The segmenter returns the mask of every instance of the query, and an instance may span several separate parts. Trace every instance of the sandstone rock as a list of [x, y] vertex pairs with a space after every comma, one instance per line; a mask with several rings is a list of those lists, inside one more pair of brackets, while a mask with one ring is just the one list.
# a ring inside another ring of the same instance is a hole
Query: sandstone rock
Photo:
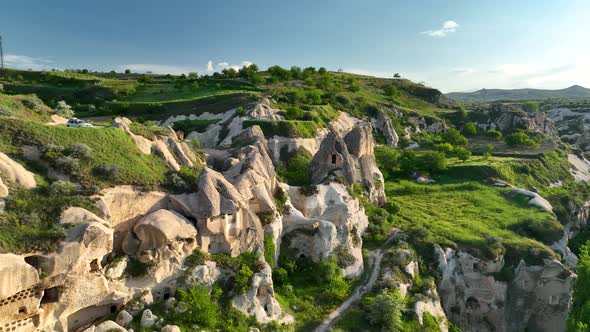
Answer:
[[193, 268], [187, 280], [187, 284], [203, 284], [208, 286], [212, 286], [215, 282], [220, 277], [222, 272], [220, 268], [217, 267], [215, 262], [210, 261], [206, 261], [204, 265], [200, 265]]
[[590, 161], [583, 157], [578, 156], [574, 154], [568, 154], [568, 161], [570, 165], [570, 171], [573, 176], [577, 182], [590, 182]]
[[110, 320], [109, 320], [100, 324], [95, 328], [94, 332], [114, 332], [118, 331], [123, 332], [127, 332], [127, 330], [118, 324]]
[[0, 152], [0, 177], [5, 186], [12, 184], [18, 185], [27, 188], [32, 188], [36, 187], [36, 182], [34, 176], [34, 174], [27, 170], [21, 165], [13, 160], [4, 153]]
[[3, 198], [7, 197], [9, 193], [8, 187], [4, 184], [1, 178], [0, 179], [0, 199]]
[[531, 199], [527, 202], [531, 205], [537, 206], [542, 209], [546, 211], [552, 213], [553, 209], [552, 205], [545, 199], [537, 193], [527, 190], [520, 188], [514, 188], [507, 194], [512, 195], [521, 195], [529, 197]]
[[143, 328], [150, 328], [154, 327], [158, 319], [158, 317], [152, 313], [150, 309], [147, 309], [143, 311], [140, 322], [140, 326]]
[[133, 316], [126, 311], [124, 310], [123, 310], [117, 315], [116, 322], [116, 323], [120, 325], [121, 326], [126, 327], [132, 322], [133, 318]]
[[340, 135], [332, 131], [327, 136], [321, 143], [319, 151], [314, 156], [310, 166], [308, 173], [312, 183], [317, 184], [323, 182], [329, 175], [344, 177], [348, 182], [352, 183], [356, 182], [359, 176], [357, 172], [354, 168], [354, 161], [347, 148], [346, 144]]
[[112, 122], [112, 126], [116, 128], [120, 128], [129, 134], [140, 151], [145, 154], [150, 154], [152, 151], [152, 143], [150, 140], [139, 135], [136, 135], [132, 133], [129, 127], [131, 125], [132, 121], [127, 118], [123, 117], [116, 117]]
[[320, 147], [321, 142], [326, 134], [322, 133], [318, 133], [318, 136], [314, 138], [294, 138], [275, 136], [271, 138], [267, 139], [267, 143], [269, 151], [274, 163], [278, 164], [281, 159], [281, 154], [289, 154], [294, 152], [301, 148], [303, 148], [308, 151], [313, 155], [316, 154]]
[[[12, 254], [0, 254], [0, 299], [5, 299], [16, 293], [34, 286], [39, 282], [39, 276], [37, 270], [32, 266], [26, 263], [24, 257]], [[0, 317], [3, 310], [3, 308], [0, 308]]]
[[519, 130], [527, 130], [547, 135], [553, 137], [558, 137], [558, 132], [554, 123], [546, 114], [541, 112], [529, 113], [522, 110], [519, 106], [498, 103], [494, 103], [475, 111], [478, 115], [477, 126], [482, 130], [498, 130], [504, 132], [511, 132]]
[[151, 152], [161, 158], [165, 161], [169, 168], [175, 171], [180, 171], [180, 165], [169, 150], [165, 142], [161, 140], [157, 140], [151, 143]]
[[120, 261], [111, 264], [108, 268], [105, 273], [105, 277], [110, 280], [120, 279], [123, 275], [127, 266], [128, 262], [127, 257], [123, 257]]

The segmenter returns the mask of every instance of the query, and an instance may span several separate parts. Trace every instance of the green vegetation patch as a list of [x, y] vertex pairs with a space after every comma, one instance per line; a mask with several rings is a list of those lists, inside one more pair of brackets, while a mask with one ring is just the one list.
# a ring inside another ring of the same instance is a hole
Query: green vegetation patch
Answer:
[[200, 133], [205, 132], [209, 125], [218, 123], [221, 119], [205, 120], [190, 120], [186, 119], [188, 120], [183, 120], [174, 122], [173, 127], [176, 131], [181, 131], [187, 134], [194, 131]]
[[280, 121], [247, 120], [242, 122], [244, 128], [250, 127], [256, 125], [260, 126], [266, 138], [270, 138], [274, 136], [280, 136], [296, 138], [315, 138], [318, 128], [316, 123], [312, 121], [284, 120]]
[[[149, 186], [165, 183], [167, 168], [163, 161], [155, 156], [142, 154], [129, 136], [124, 131], [114, 128], [70, 128], [58, 126], [48, 126], [38, 123], [25, 121], [17, 119], [0, 119], [0, 147], [4, 146], [13, 148], [25, 145], [34, 145], [44, 148], [48, 146], [56, 146], [65, 149], [74, 145], [83, 144], [90, 148], [92, 153], [90, 158], [77, 158], [71, 157], [63, 160], [66, 166], [71, 167], [68, 171], [75, 179], [86, 186], [98, 185], [103, 186], [119, 184], [131, 184]], [[101, 176], [100, 169], [106, 165], [117, 167], [116, 176], [112, 178]]]

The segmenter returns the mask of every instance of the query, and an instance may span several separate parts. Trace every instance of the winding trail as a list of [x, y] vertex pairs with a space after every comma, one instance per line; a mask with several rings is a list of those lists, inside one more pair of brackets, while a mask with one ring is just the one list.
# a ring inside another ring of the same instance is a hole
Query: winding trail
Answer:
[[331, 326], [345, 311], [351, 307], [351, 305], [360, 300], [364, 294], [371, 290], [378, 278], [384, 253], [384, 249], [387, 245], [395, 236], [398, 232], [398, 229], [393, 229], [390, 235], [380, 248], [375, 250], [369, 251], [369, 266], [371, 270], [370, 276], [364, 284], [358, 286], [355, 290], [340, 306], [330, 313], [328, 317], [315, 329], [315, 332], [326, 332]]

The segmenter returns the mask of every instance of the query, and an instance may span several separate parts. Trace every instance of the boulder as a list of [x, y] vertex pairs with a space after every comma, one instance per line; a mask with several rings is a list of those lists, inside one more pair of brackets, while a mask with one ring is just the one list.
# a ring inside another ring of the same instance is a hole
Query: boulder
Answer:
[[216, 263], [211, 261], [206, 261], [204, 265], [200, 265], [195, 267], [191, 270], [186, 282], [190, 285], [195, 284], [203, 284], [208, 286], [212, 286], [218, 279], [221, 276], [222, 272], [220, 268], [216, 266]]
[[3, 186], [7, 186], [13, 184], [21, 186], [27, 188], [32, 188], [36, 187], [36, 183], [35, 178], [33, 173], [27, 170], [21, 165], [13, 160], [5, 154], [0, 151], [0, 177], [2, 180]]
[[173, 242], [182, 241], [194, 243], [197, 233], [195, 228], [186, 218], [175, 212], [163, 209], [161, 209], [142, 218], [135, 226], [133, 230], [140, 241], [139, 251], [154, 249], [158, 249], [168, 245]]
[[118, 324], [110, 320], [109, 320], [100, 324], [95, 327], [94, 332], [127, 332], [127, 330]]
[[150, 309], [147, 309], [143, 311], [140, 321], [140, 324], [141, 328], [151, 328], [155, 326], [157, 321], [158, 321], [158, 317], [152, 313]]
[[95, 214], [83, 208], [77, 207], [68, 207], [62, 214], [60, 220], [60, 224], [65, 225], [75, 225], [83, 223], [98, 222], [103, 224], [107, 224], [106, 221], [99, 217]]
[[159, 331], [164, 332], [181, 332], [180, 328], [178, 326], [174, 325], [166, 325]]
[[120, 326], [127, 327], [133, 320], [133, 316], [126, 311], [124, 310], [123, 310], [117, 315], [116, 322], [116, 323], [120, 325]]

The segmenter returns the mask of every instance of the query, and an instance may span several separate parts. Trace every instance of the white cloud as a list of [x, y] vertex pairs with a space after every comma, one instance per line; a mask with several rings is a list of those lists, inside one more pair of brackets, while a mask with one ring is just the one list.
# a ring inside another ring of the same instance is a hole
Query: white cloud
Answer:
[[4, 57], [4, 62], [6, 67], [21, 69], [28, 69], [39, 70], [48, 69], [53, 61], [48, 59], [43, 58], [39, 58], [22, 55], [6, 54]]
[[474, 69], [473, 68], [463, 67], [456, 67], [458, 68], [453, 68], [451, 71], [456, 74], [460, 76], [464, 76], [469, 75], [474, 73]]
[[[217, 63], [216, 68], [214, 71], [223, 71], [221, 70], [232, 68], [237, 71], [243, 67], [246, 67], [252, 64], [252, 62], [248, 61], [243, 61], [239, 64], [238, 65], [234, 64], [231, 64], [227, 62], [224, 61], [222, 62]], [[212, 62], [210, 61], [209, 61], [210, 63]]]
[[443, 22], [443, 24], [441, 28], [436, 30], [429, 30], [421, 32], [421, 34], [425, 34], [431, 37], [438, 37], [440, 38], [445, 37], [450, 33], [456, 32], [459, 26], [457, 22], [450, 20]]
[[207, 71], [208, 73], [212, 73], [214, 72], [213, 63], [211, 60], [209, 60], [207, 66]]

